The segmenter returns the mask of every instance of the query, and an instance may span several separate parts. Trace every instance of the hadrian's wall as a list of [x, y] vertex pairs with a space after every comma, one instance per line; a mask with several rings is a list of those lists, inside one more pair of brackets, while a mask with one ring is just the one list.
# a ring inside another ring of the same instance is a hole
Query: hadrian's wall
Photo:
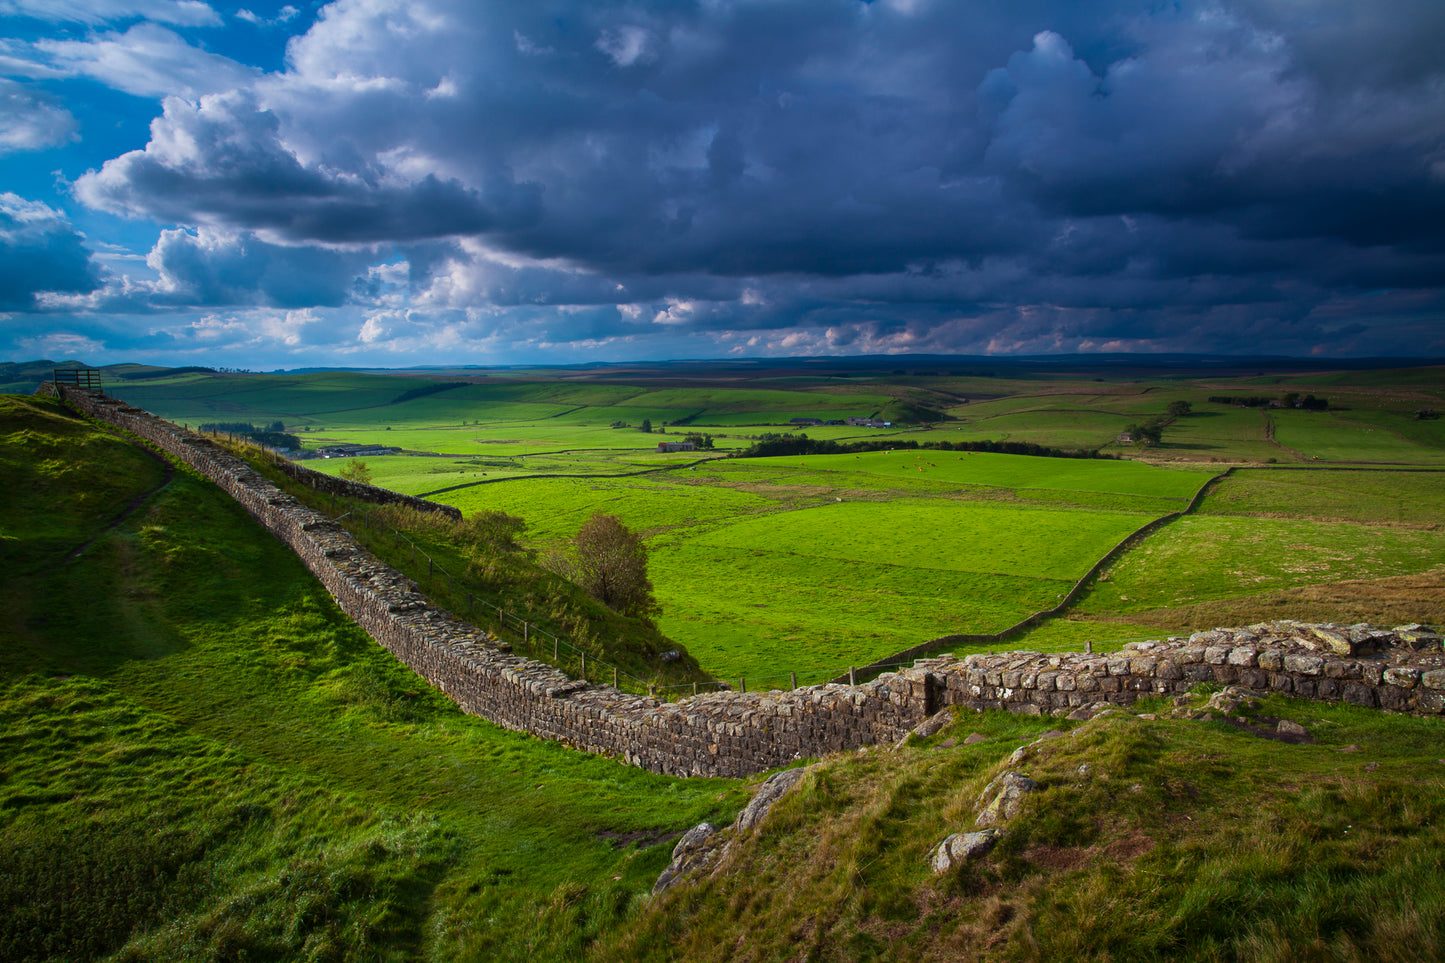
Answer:
[[1118, 653], [1096, 654], [1013, 652], [920, 660], [914, 671], [925, 670], [942, 689], [939, 704], [1039, 714], [1060, 714], [1085, 706], [1129, 704], [1142, 695], [1182, 693], [1199, 683], [1218, 683], [1303, 698], [1427, 715], [1445, 714], [1445, 663], [1438, 634], [1418, 624], [1386, 630], [1363, 625], [1310, 624], [1281, 620], [1232, 629], [1216, 629], [1183, 638], [1131, 643]]
[[555, 668], [506, 651], [488, 634], [431, 604], [404, 575], [378, 561], [331, 518], [298, 502], [238, 458], [204, 438], [139, 409], [85, 391], [61, 387], [66, 402], [93, 417], [146, 438], [216, 483], [297, 554], [348, 614], [377, 641], [467, 711], [511, 729], [527, 731], [589, 751], [617, 756], [646, 769], [680, 775], [742, 776], [788, 764], [794, 760], [900, 737], [933, 710], [933, 688], [922, 672], [909, 671], [857, 687], [817, 686], [781, 693], [714, 693], [670, 704], [570, 678]]
[[379, 562], [332, 519], [298, 502], [237, 458], [202, 437], [131, 406], [80, 390], [62, 387], [66, 402], [90, 415], [147, 439], [214, 481], [295, 552], [349, 615], [377, 641], [467, 711], [511, 729], [523, 730], [588, 751], [612, 755], [652, 771], [683, 775], [745, 776], [799, 759], [896, 739], [945, 705], [1060, 715], [1084, 706], [1131, 703], [1141, 695], [1179, 692], [1205, 681], [1422, 714], [1445, 714], [1445, 675], [1438, 636], [1414, 626], [1393, 630], [1277, 622], [1131, 646], [1111, 655], [1013, 653], [922, 659], [913, 667], [858, 686], [831, 684], [773, 693], [711, 693], [671, 704], [570, 678], [556, 668], [506, 651], [492, 636], [432, 605], [403, 574]]
[[439, 512], [460, 521], [462, 513], [455, 507], [403, 494], [381, 487], [351, 481], [311, 469], [287, 459], [279, 459], [276, 463], [277, 468], [292, 478], [318, 491], [337, 496], [357, 498], [376, 504], [396, 504], [424, 512]]

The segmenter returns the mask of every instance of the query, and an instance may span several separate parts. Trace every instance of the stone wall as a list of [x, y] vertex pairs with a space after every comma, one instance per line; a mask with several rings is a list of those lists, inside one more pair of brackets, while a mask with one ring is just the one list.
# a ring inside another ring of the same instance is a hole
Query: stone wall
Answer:
[[1216, 629], [1183, 638], [1131, 643], [1113, 654], [1050, 654], [1015, 652], [922, 660], [915, 667], [931, 674], [930, 682], [943, 690], [939, 701], [979, 709], [1000, 709], [1031, 714], [1061, 714], [1086, 706], [1130, 704], [1142, 695], [1182, 693], [1198, 683], [1215, 683], [1303, 698], [1427, 715], [1445, 714], [1445, 665], [1439, 635], [1417, 624], [1383, 631], [1367, 625], [1315, 625], [1283, 620], [1232, 629]]
[[508, 728], [526, 731], [588, 751], [615, 756], [649, 770], [680, 775], [744, 776], [808, 757], [899, 738], [936, 707], [926, 673], [909, 671], [861, 686], [815, 686], [782, 693], [711, 693], [673, 704], [629, 694], [612, 687], [572, 679], [554, 667], [512, 654], [492, 636], [431, 604], [408, 578], [370, 555], [337, 523], [286, 494], [244, 462], [203, 437], [123, 403], [86, 392], [61, 387], [66, 402], [89, 415], [145, 438], [215, 482], [296, 553], [349, 615], [378, 642], [467, 711]]
[[311, 469], [288, 459], [277, 459], [276, 466], [287, 475], [317, 491], [338, 496], [356, 498], [376, 504], [397, 504], [422, 512], [437, 512], [458, 520], [462, 519], [462, 513], [455, 507], [400, 493], [381, 487], [351, 481]]
[[296, 501], [242, 461], [206, 439], [126, 404], [81, 390], [61, 388], [62, 398], [80, 411], [149, 440], [216, 483], [297, 554], [347, 613], [374, 639], [472, 715], [588, 751], [611, 755], [648, 770], [678, 775], [745, 776], [806, 758], [896, 739], [946, 705], [1058, 715], [1089, 705], [1126, 704], [1144, 694], [1179, 692], [1202, 680], [1417, 713], [1445, 713], [1445, 679], [1438, 636], [1418, 628], [1381, 631], [1366, 626], [1334, 627], [1281, 622], [1133, 645], [1112, 655], [1013, 653], [936, 658], [856, 687], [832, 683], [784, 692], [714, 692], [671, 704], [570, 678], [554, 667], [515, 655], [488, 633], [432, 605], [403, 574], [378, 561], [331, 518]]

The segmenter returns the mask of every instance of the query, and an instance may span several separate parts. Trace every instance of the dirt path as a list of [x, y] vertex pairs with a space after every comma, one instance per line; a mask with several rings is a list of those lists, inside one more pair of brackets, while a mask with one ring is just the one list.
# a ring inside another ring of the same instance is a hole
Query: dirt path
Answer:
[[109, 521], [103, 529], [92, 538], [68, 554], [61, 564], [67, 564], [79, 558], [102, 537], [115, 529], [173, 481], [175, 474], [175, 467], [170, 461], [144, 445], [140, 445], [118, 433], [111, 433], [142, 451], [161, 465], [163, 470], [163, 477], [161, 482], [146, 491], [131, 498], [122, 511]]

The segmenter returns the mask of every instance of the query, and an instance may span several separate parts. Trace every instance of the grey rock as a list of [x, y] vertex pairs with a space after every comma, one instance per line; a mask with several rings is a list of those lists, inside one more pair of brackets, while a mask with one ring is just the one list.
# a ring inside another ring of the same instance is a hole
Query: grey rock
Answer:
[[1285, 719], [1280, 719], [1276, 725], [1276, 731], [1282, 734], [1296, 736], [1307, 736], [1308, 732], [1305, 727], [1291, 720]]
[[1322, 625], [1310, 626], [1308, 630], [1322, 647], [1336, 654], [1349, 656], [1354, 653], [1354, 647], [1347, 633]]
[[685, 876], [704, 865], [716, 849], [716, 841], [712, 838], [717, 832], [717, 828], [709, 822], [704, 822], [685, 833], [673, 849], [671, 861], [659, 877], [651, 891], [654, 896], [664, 892]]
[[978, 804], [982, 807], [974, 823], [980, 828], [988, 828], [1006, 822], [1016, 816], [1026, 796], [1039, 791], [1043, 788], [1041, 784], [1017, 772], [1007, 771], [989, 783], [979, 798]]
[[945, 709], [928, 717], [913, 728], [912, 733], [921, 738], [928, 738], [934, 736], [951, 722], [953, 717], [951, 709]]
[[977, 832], [951, 835], [943, 840], [935, 850], [930, 861], [935, 874], [941, 874], [950, 870], [964, 862], [984, 856], [993, 848], [1001, 834], [998, 830], [987, 829]]
[[735, 825], [739, 832], [747, 831], [761, 823], [774, 804], [800, 781], [811, 767], [801, 767], [776, 773], [763, 783], [747, 806], [738, 816]]

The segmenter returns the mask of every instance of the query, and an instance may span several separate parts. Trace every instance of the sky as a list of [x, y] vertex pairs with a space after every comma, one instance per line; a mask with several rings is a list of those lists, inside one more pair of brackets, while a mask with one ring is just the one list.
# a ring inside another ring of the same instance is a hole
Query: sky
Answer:
[[804, 355], [1158, 353], [1445, 357], [1445, 4], [1437, 0], [1224, 0], [1220, 2], [1093, 0], [350, 0], [232, 5], [194, 0], [0, 0], [0, 357], [253, 368], [551, 363]]

